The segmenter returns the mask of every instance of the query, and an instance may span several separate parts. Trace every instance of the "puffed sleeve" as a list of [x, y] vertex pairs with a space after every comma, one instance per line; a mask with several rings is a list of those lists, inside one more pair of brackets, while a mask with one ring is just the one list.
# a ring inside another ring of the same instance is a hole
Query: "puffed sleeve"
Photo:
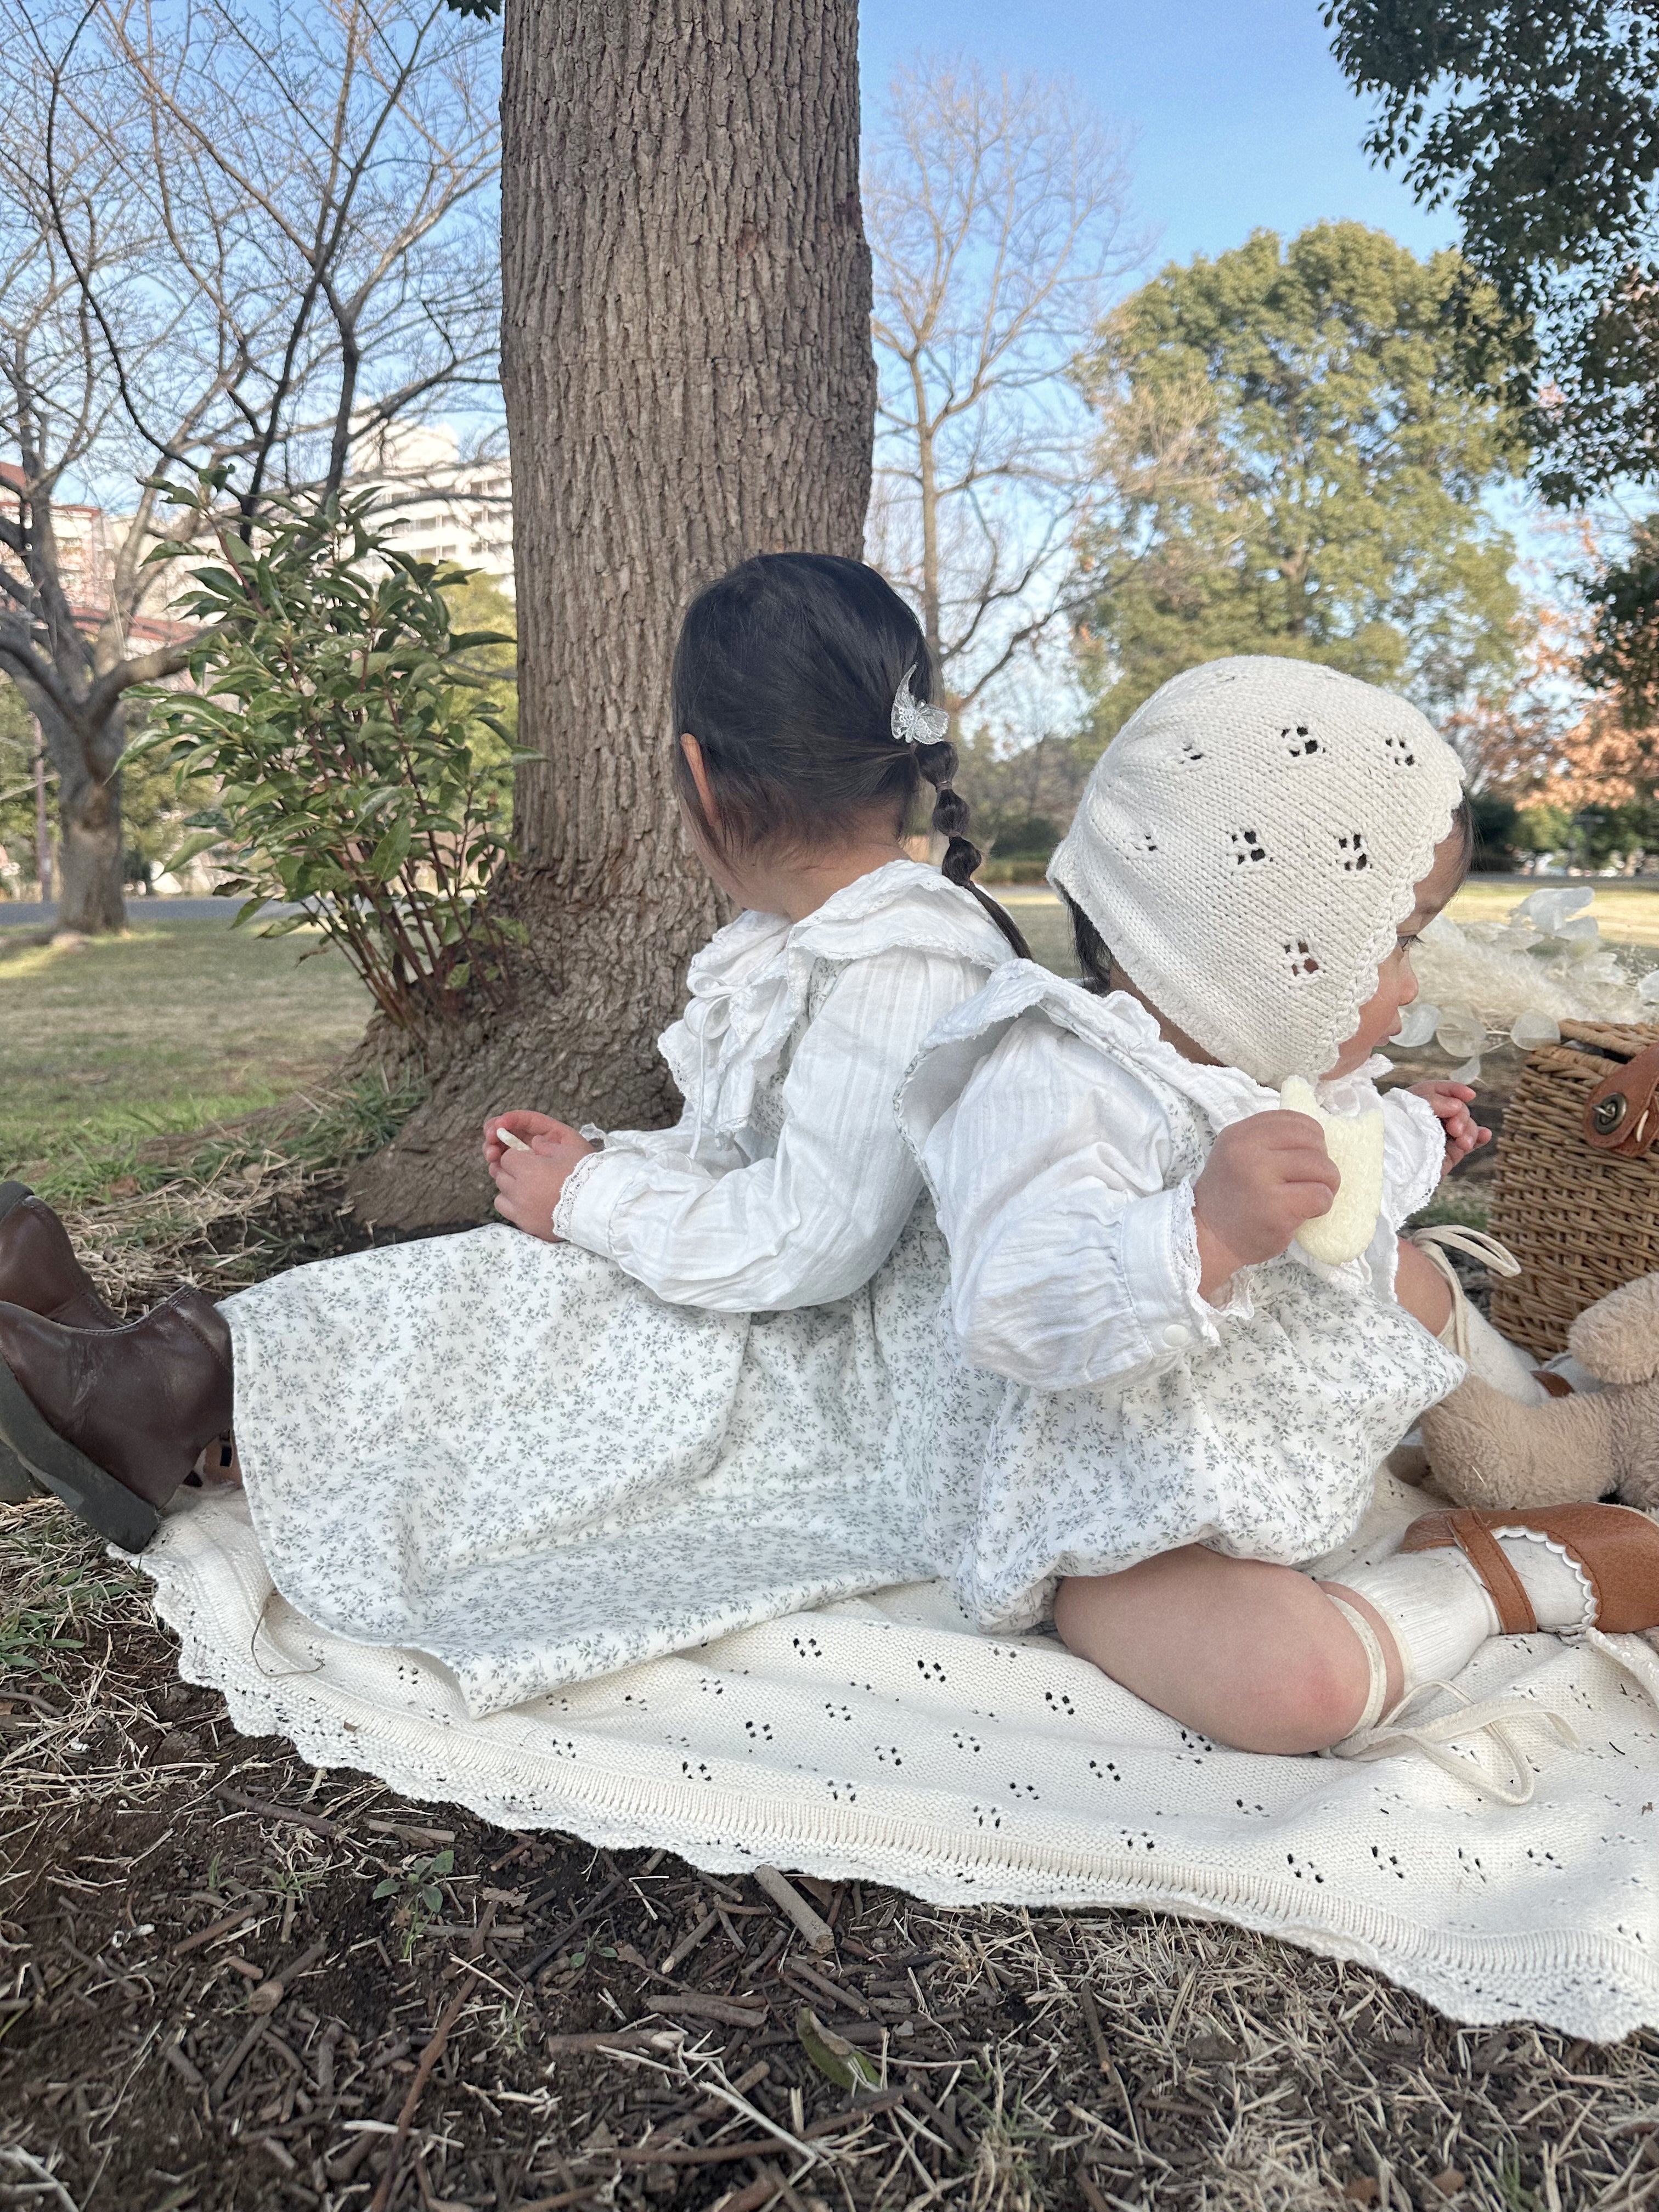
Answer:
[[1443, 1125], [1427, 1100], [1401, 1087], [1380, 1094], [1384, 1123], [1383, 1195], [1382, 1215], [1395, 1228], [1430, 1201], [1443, 1178], [1446, 1143]]
[[931, 1028], [981, 985], [984, 969], [967, 958], [902, 949], [849, 963], [800, 1036], [782, 1090], [783, 1124], [773, 1156], [727, 1170], [664, 1152], [604, 1152], [582, 1163], [567, 1187], [556, 1218], [560, 1236], [613, 1260], [664, 1299], [724, 1311], [763, 1311], [823, 1304], [857, 1291], [890, 1255], [923, 1188], [921, 1174], [895, 1121], [893, 1097], [905, 1068]]
[[1036, 1389], [1054, 1391], [1123, 1380], [1217, 1341], [1224, 1320], [1250, 1311], [1247, 1279], [1237, 1277], [1227, 1304], [1216, 1308], [1202, 1297], [1190, 1182], [1164, 1182], [1172, 1153], [1168, 1123], [1154, 1096], [1118, 1066], [1036, 1012], [1018, 1018], [923, 1140], [922, 1159], [952, 1255], [952, 1320], [972, 1362]]

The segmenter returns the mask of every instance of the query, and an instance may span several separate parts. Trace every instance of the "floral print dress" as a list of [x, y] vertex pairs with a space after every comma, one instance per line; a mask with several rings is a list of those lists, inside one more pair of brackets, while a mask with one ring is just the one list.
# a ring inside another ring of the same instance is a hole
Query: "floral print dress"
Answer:
[[[1462, 1381], [1464, 1365], [1394, 1300], [1398, 1225], [1428, 1199], [1440, 1176], [1444, 1139], [1427, 1102], [1398, 1091], [1382, 1097], [1385, 1136], [1382, 1214], [1366, 1254], [1336, 1267], [1291, 1250], [1234, 1277], [1224, 1304], [1202, 1297], [1192, 1188], [1219, 1129], [1280, 1102], [1240, 1069], [1191, 1063], [1164, 1041], [1146, 1009], [1123, 993], [1100, 998], [1022, 963], [1007, 966], [939, 1027], [908, 1076], [899, 1106], [952, 1249], [952, 1335], [958, 1356], [1006, 1379], [993, 1424], [939, 1458], [938, 1480], [918, 1497], [933, 1554], [971, 1614], [987, 1628], [1023, 1630], [1041, 1616], [1060, 1575], [1108, 1573], [1196, 1541], [1238, 1556], [1301, 1565], [1346, 1543], [1371, 1504], [1376, 1466], [1423, 1411]], [[1376, 1062], [1318, 1088], [1327, 1110], [1352, 1113], [1377, 1106]]]
[[[502, 1225], [304, 1267], [225, 1301], [235, 1349], [235, 1431], [251, 1512], [273, 1581], [301, 1613], [359, 1642], [415, 1648], [447, 1666], [475, 1715], [825, 1600], [932, 1573], [928, 1524], [915, 1498], [929, 1479], [939, 1386], [956, 1395], [956, 1363], [943, 1320], [948, 1255], [893, 1110], [897, 1084], [930, 1030], [1011, 956], [973, 896], [918, 864], [898, 860], [858, 880], [799, 923], [747, 913], [692, 962], [690, 1006], [661, 1045], [687, 1105], [673, 1130], [617, 1133], [570, 1178], [556, 1213], [556, 1244]], [[981, 1435], [1001, 1386], [975, 1377], [981, 1402], [968, 1431]]]

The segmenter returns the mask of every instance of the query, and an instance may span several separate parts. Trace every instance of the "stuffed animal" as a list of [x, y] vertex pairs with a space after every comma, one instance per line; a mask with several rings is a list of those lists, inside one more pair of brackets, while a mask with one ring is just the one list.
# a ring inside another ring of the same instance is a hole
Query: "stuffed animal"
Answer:
[[1436, 1485], [1457, 1504], [1483, 1507], [1530, 1507], [1595, 1500], [1613, 1492], [1628, 1506], [1659, 1510], [1659, 1272], [1626, 1284], [1584, 1310], [1572, 1325], [1568, 1346], [1574, 1358], [1607, 1388], [1523, 1406], [1473, 1375], [1421, 1419], [1421, 1432]]

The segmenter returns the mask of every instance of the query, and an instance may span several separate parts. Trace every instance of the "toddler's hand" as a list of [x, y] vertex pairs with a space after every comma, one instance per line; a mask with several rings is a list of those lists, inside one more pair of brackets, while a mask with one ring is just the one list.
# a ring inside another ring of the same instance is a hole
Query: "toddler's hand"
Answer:
[[595, 1148], [573, 1129], [544, 1115], [517, 1114], [498, 1117], [518, 1136], [522, 1123], [533, 1122], [538, 1126], [526, 1151], [495, 1145], [496, 1156], [489, 1168], [496, 1186], [495, 1211], [514, 1225], [544, 1241], [556, 1241], [552, 1217], [571, 1170]]
[[1469, 1109], [1476, 1094], [1470, 1086], [1449, 1080], [1435, 1079], [1409, 1086], [1413, 1094], [1426, 1099], [1441, 1121], [1445, 1142], [1445, 1154], [1442, 1171], [1443, 1180], [1469, 1152], [1492, 1141], [1492, 1131], [1475, 1121]]
[[526, 1109], [489, 1115], [483, 1127], [483, 1146], [486, 1165], [493, 1177], [504, 1158], [513, 1148], [504, 1142], [498, 1132], [504, 1128], [527, 1148], [538, 1135], [552, 1135], [565, 1131], [567, 1126], [544, 1114]]
[[1238, 1267], [1283, 1254], [1304, 1221], [1328, 1212], [1340, 1182], [1317, 1123], [1306, 1115], [1279, 1110], [1258, 1113], [1221, 1131], [1194, 1188], [1194, 1216], [1200, 1264], [1200, 1292], [1208, 1300], [1222, 1291]]

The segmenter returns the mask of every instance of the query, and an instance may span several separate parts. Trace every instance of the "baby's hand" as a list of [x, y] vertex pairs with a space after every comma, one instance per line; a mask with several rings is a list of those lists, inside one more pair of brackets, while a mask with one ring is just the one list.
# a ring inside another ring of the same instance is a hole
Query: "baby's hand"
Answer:
[[1492, 1130], [1476, 1122], [1468, 1109], [1476, 1095], [1472, 1087], [1447, 1079], [1427, 1080], [1410, 1086], [1413, 1094], [1426, 1099], [1441, 1121], [1446, 1146], [1442, 1174], [1443, 1179], [1468, 1153], [1492, 1140]]
[[[575, 1131], [548, 1116], [521, 1111], [491, 1117], [486, 1138], [486, 1160], [497, 1189], [495, 1210], [511, 1224], [544, 1241], [556, 1241], [551, 1218], [569, 1175], [578, 1162], [595, 1149]], [[504, 1145], [495, 1131], [503, 1127], [519, 1139], [518, 1146]]]
[[1194, 1216], [1200, 1263], [1200, 1292], [1208, 1300], [1219, 1293], [1239, 1267], [1283, 1254], [1304, 1223], [1328, 1212], [1340, 1182], [1317, 1124], [1309, 1115], [1280, 1110], [1255, 1114], [1222, 1130], [1194, 1188]]

